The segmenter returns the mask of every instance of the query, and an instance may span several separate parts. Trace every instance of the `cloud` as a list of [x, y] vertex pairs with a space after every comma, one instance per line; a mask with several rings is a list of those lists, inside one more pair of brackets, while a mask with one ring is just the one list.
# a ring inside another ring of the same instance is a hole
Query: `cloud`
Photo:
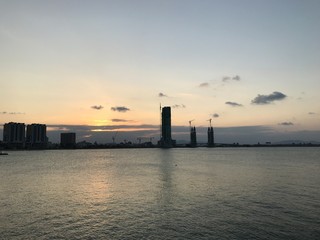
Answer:
[[171, 108], [185, 108], [187, 107], [183, 104], [179, 105], [180, 104], [176, 104], [171, 106], [173, 107]]
[[230, 77], [226, 76], [225, 75], [222, 79], [223, 82], [225, 82], [231, 79]]
[[267, 95], [262, 95], [258, 94], [258, 96], [251, 101], [252, 104], [256, 104], [260, 105], [269, 104], [273, 102], [273, 101], [277, 101], [285, 99], [287, 96], [284, 94], [280, 92], [276, 92], [276, 91], [271, 94]]
[[111, 131], [115, 131], [121, 129], [130, 131], [132, 129], [159, 129], [159, 125], [144, 124], [138, 125], [103, 125], [99, 126], [91, 125], [62, 125], [56, 124], [58, 125], [52, 125], [48, 124], [47, 127], [54, 131], [66, 131], [64, 130], [71, 131], [86, 132], [90, 132], [100, 130]]
[[88, 135], [83, 135], [82, 138], [88, 138], [92, 137], [92, 134], [86, 134]]
[[205, 82], [203, 83], [202, 83], [198, 86], [202, 88], [209, 87], [209, 83]]
[[237, 75], [231, 78], [233, 79], [231, 80], [240, 81], [240, 79], [241, 79], [239, 75]]
[[224, 103], [233, 107], [240, 107], [244, 105], [234, 102], [231, 102], [229, 101]]
[[4, 112], [0, 112], [0, 114], [4, 114], [17, 115], [24, 114], [26, 113], [18, 112], [10, 112], [2, 111]]
[[307, 114], [311, 115], [315, 115], [316, 113], [314, 112], [310, 112]]
[[62, 125], [47, 125], [47, 130], [48, 132], [53, 131], [58, 131], [62, 132], [61, 131], [63, 132], [67, 131], [71, 131], [69, 127], [68, 129], [68, 125], [67, 127]]
[[112, 122], [131, 122], [131, 120], [121, 119], [111, 119]]
[[111, 107], [112, 112], [113, 111], [124, 112], [130, 111], [130, 109], [124, 106], [119, 106], [115, 107]]
[[100, 106], [96, 105], [93, 105], [95, 106], [91, 106], [92, 109], [99, 110], [103, 109], [103, 106], [99, 105]]
[[219, 114], [215, 113], [212, 115], [214, 118], [218, 118], [219, 116]]
[[291, 122], [283, 122], [278, 124], [279, 125], [286, 126], [290, 126], [295, 125]]
[[[112, 138], [117, 131], [118, 133], [116, 141], [118, 144], [125, 139], [129, 141], [136, 142], [138, 137], [147, 136], [154, 137], [154, 144], [159, 139], [160, 132], [159, 125], [106, 125], [102, 126], [74, 125], [47, 125], [47, 129], [51, 129], [47, 133], [50, 142], [60, 143], [60, 133], [67, 129], [77, 134], [77, 141], [81, 141], [85, 140], [91, 142], [97, 141], [99, 143], [112, 143]], [[268, 141], [273, 143], [284, 140], [297, 139], [305, 141], [319, 141], [320, 131], [309, 131], [305, 130], [301, 131], [276, 131], [270, 126], [239, 126], [237, 127], [214, 127], [215, 133], [215, 139], [217, 143], [233, 143], [237, 142], [242, 143], [256, 144], [257, 142], [264, 143]], [[181, 126], [172, 126], [172, 136], [175, 140], [187, 143], [190, 141], [189, 128], [188, 124]], [[203, 126], [204, 127], [197, 127], [197, 138], [199, 142], [207, 142], [207, 127]], [[2, 133], [2, 129], [0, 126], [0, 136]]]
[[161, 92], [158, 94], [158, 97], [169, 97], [167, 95]]
[[232, 80], [235, 81], [240, 81], [241, 79], [239, 75], [236, 75], [232, 77], [228, 76], [226, 76], [222, 77], [222, 81], [225, 82]]
[[[159, 125], [144, 124], [140, 125], [120, 125], [104, 125], [100, 126], [86, 125], [52, 125], [48, 124], [47, 127], [47, 134], [49, 138], [49, 141], [56, 143], [60, 143], [60, 136], [61, 132], [69, 131], [77, 133], [77, 141], [82, 141], [84, 140], [92, 142], [96, 141], [99, 143], [103, 143], [112, 142], [112, 138], [117, 131], [118, 133], [117, 142], [123, 141], [123, 139], [134, 141], [139, 137], [147, 135], [154, 137], [158, 137], [160, 129], [159, 130]], [[1, 127], [0, 129], [0, 135], [1, 133]]]

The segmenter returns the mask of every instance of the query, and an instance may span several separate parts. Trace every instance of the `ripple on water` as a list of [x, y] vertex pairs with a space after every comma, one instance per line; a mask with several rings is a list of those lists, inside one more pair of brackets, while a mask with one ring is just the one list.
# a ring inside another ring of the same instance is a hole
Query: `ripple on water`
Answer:
[[320, 152], [319, 148], [261, 149], [200, 149], [172, 149], [164, 151], [160, 149], [150, 149], [67, 151], [46, 151], [14, 152], [8, 156], [11, 160], [0, 162], [0, 234], [2, 239], [319, 239], [320, 230], [320, 193], [319, 158]]

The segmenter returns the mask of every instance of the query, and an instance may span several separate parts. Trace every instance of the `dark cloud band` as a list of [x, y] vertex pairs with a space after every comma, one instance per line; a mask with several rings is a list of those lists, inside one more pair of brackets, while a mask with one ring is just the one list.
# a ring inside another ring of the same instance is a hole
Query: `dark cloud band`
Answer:
[[279, 125], [286, 126], [290, 126], [295, 125], [291, 122], [283, 122], [278, 124]]
[[131, 120], [121, 119], [111, 119], [112, 122], [131, 122]]

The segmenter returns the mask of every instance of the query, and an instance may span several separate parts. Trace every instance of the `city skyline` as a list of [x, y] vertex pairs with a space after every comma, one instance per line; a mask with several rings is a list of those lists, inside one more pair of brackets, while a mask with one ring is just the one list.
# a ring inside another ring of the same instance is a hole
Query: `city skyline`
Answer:
[[[99, 126], [77, 125], [45, 125], [52, 130], [47, 132], [48, 141], [56, 144], [61, 142], [60, 141], [61, 134], [68, 133], [77, 133], [77, 142], [96, 142], [100, 144], [105, 144], [130, 142], [134, 143], [151, 141], [155, 145], [161, 138], [161, 125], [137, 125], [135, 130], [131, 130], [131, 126], [118, 125], [112, 126]], [[265, 126], [242, 126], [240, 127], [224, 127], [214, 128], [214, 139], [218, 139], [218, 141], [214, 140], [217, 144], [232, 144], [236, 143], [243, 144], [261, 144], [270, 143], [274, 144], [307, 143], [319, 144], [319, 131], [307, 132], [287, 132], [287, 134], [274, 132], [273, 129]], [[172, 126], [172, 133], [173, 137], [178, 144], [186, 144], [190, 143], [190, 126]], [[207, 136], [208, 126], [197, 127], [197, 138], [199, 139], [199, 143], [204, 144], [209, 142]], [[29, 126], [34, 124], [18, 123], [12, 122], [15, 124], [20, 124]], [[3, 136], [3, 132], [0, 128], [0, 135]], [[99, 131], [101, 127], [105, 131]], [[123, 131], [118, 131], [117, 129], [121, 129]]]
[[231, 142], [250, 143], [300, 139], [306, 141], [320, 141], [320, 83], [319, 78], [320, 52], [319, 14], [320, 2], [311, 0], [305, 1], [231, 1], [66, 1], [62, 2], [36, 1], [0, 1], [0, 80], [1, 84], [0, 105], [0, 136], [2, 136], [3, 126], [6, 122], [46, 123], [49, 140], [55, 142], [60, 132], [67, 131], [76, 132], [79, 140], [110, 142], [115, 132], [120, 132], [118, 138], [134, 140], [138, 137], [159, 137], [160, 116], [156, 106], [172, 106], [172, 139], [189, 140], [189, 120], [196, 119], [193, 123], [197, 129], [197, 140], [204, 142], [207, 136], [208, 119], [212, 119], [217, 142]]

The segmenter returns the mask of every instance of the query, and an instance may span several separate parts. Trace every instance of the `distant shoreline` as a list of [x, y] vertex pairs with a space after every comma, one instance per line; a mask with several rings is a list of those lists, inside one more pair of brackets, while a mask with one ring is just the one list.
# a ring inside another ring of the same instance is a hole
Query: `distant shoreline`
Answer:
[[[182, 145], [176, 144], [178, 145], [168, 148], [181, 148], [186, 148], [190, 149], [201, 148], [207, 148], [211, 149], [218, 148], [270, 148], [274, 147], [278, 148], [285, 147], [320, 147], [320, 144], [217, 144], [214, 146], [207, 146], [204, 144], [200, 144], [197, 146], [189, 146], [185, 144], [180, 144]], [[101, 145], [86, 147], [61, 148], [60, 147], [46, 148], [24, 148], [18, 149], [8, 148], [4, 148], [1, 150], [10, 151], [22, 151], [45, 150], [80, 150], [103, 149], [147, 149], [154, 148], [165, 149], [169, 149], [160, 147], [157, 145], [149, 145], [147, 146], [135, 144], [129, 145], [123, 145], [119, 144], [115, 145], [107, 145], [101, 144]]]

